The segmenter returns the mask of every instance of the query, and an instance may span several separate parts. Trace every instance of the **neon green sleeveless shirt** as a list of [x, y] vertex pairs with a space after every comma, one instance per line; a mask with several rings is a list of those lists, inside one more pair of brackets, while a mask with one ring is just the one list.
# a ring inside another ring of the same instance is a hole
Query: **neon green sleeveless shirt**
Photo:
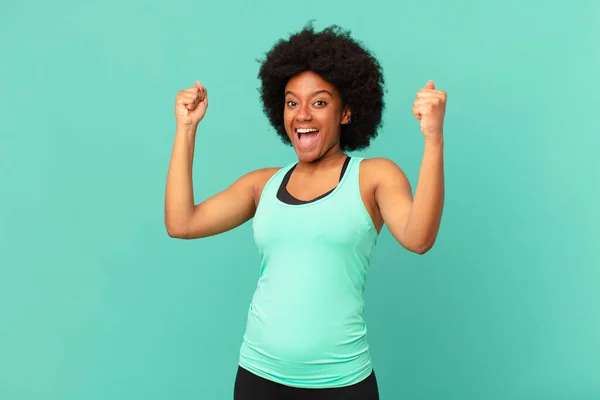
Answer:
[[277, 198], [277, 193], [285, 175], [295, 163], [280, 169], [265, 185], [252, 223], [255, 241], [261, 258], [259, 279], [248, 312], [247, 324], [240, 352], [239, 365], [258, 376], [289, 386], [311, 388], [341, 387], [356, 383], [366, 378], [372, 370], [364, 312], [364, 290], [369, 270], [372, 251], [377, 241], [378, 234], [361, 198], [359, 187], [359, 168], [362, 158], [352, 157], [337, 187], [324, 197], [312, 202], [297, 205], [287, 204]]

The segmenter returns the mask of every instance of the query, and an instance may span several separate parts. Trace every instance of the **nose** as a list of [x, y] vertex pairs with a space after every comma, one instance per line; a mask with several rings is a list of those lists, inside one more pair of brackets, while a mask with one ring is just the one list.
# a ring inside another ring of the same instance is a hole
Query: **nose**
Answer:
[[303, 105], [305, 106], [300, 106], [298, 107], [298, 111], [296, 115], [296, 120], [299, 122], [310, 121], [312, 118], [308, 105]]

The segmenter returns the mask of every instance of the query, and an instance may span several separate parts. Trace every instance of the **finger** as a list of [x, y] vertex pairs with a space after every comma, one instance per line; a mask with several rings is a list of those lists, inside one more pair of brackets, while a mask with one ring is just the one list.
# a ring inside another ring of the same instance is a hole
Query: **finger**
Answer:
[[422, 116], [431, 114], [434, 108], [434, 105], [429, 102], [425, 101], [415, 101], [413, 107], [416, 113], [421, 115]]
[[203, 101], [206, 96], [206, 90], [204, 87], [200, 87], [194, 86], [195, 87], [191, 88], [185, 90], [180, 93], [188, 95], [198, 96], [200, 102]]
[[414, 115], [416, 119], [420, 120], [422, 117], [422, 115], [419, 107], [415, 106], [414, 105], [412, 109], [413, 115]]
[[207, 93], [205, 88], [201, 88], [203, 89], [200, 89], [198, 94], [199, 102], [201, 102], [205, 101], [206, 97], [207, 97]]
[[191, 94], [187, 93], [183, 93], [178, 96], [178, 102], [186, 104], [189, 104], [195, 102], [199, 97], [200, 96], [196, 93]]
[[199, 89], [196, 87], [191, 87], [193, 88], [189, 88], [182, 91], [181, 93], [190, 94], [196, 94], [200, 93], [200, 89]]
[[194, 87], [195, 88], [190, 88], [183, 90], [179, 91], [177, 95], [178, 97], [183, 96], [196, 96], [199, 94], [199, 90], [198, 89]]
[[205, 87], [203, 86], [202, 85], [199, 93], [200, 95], [200, 101], [205, 101], [208, 95], [207, 96], [207, 91]]
[[205, 88], [198, 82], [200, 81], [196, 81], [193, 87], [191, 87], [181, 91], [181, 93], [199, 94], [203, 92], [205, 92]]
[[176, 111], [178, 115], [182, 116], [186, 116], [190, 113], [189, 112], [185, 104], [180, 104], [178, 103], [176, 107]]
[[200, 94], [204, 93], [205, 96], [206, 92], [206, 88], [197, 80], [196, 79], [195, 88], [197, 88]]
[[431, 103], [432, 101], [432, 99], [428, 98], [418, 98], [412, 103], [416, 106], [422, 107], [423, 106]]
[[436, 91], [432, 91], [427, 89], [421, 89], [416, 93], [416, 97], [420, 98], [421, 97], [438, 97], [439, 95]]
[[415, 106], [419, 114], [423, 115], [427, 115], [431, 114], [433, 110], [433, 106], [430, 104], [421, 104], [423, 105], [419, 105]]
[[195, 96], [192, 100], [187, 106], [187, 107], [189, 110], [193, 110], [197, 108], [197, 107], [201, 102], [200, 98], [199, 96]]
[[419, 106], [424, 106], [430, 108], [436, 106], [436, 107], [440, 105], [442, 103], [442, 99], [438, 97], [426, 97], [422, 98], [418, 98], [412, 103]]
[[178, 100], [178, 104], [184, 105], [187, 109], [191, 110], [195, 109], [200, 102], [199, 96], [197, 95], [189, 95], [185, 94], [187, 95], [181, 95], [179, 99]]
[[435, 98], [444, 99], [447, 97], [446, 96], [445, 92], [441, 91], [425, 89], [421, 89], [416, 93], [416, 97], [419, 98]]
[[426, 89], [435, 90], [435, 86], [433, 81], [431, 80], [429, 80], [425, 86]]

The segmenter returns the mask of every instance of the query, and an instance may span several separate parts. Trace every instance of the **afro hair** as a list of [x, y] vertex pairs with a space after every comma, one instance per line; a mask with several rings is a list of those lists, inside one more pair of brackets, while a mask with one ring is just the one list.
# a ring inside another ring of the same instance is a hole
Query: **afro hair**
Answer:
[[336, 25], [330, 26], [317, 33], [310, 22], [301, 31], [291, 35], [287, 40], [281, 39], [268, 51], [260, 66], [258, 77], [261, 84], [259, 91], [262, 108], [270, 123], [285, 144], [291, 144], [285, 129], [283, 113], [284, 107], [284, 90], [290, 78], [305, 71], [312, 71], [336, 87], [341, 95], [344, 105], [349, 107], [352, 113], [352, 123], [341, 126], [340, 144], [343, 151], [361, 150], [368, 147], [372, 139], [376, 137], [381, 124], [384, 107], [383, 95], [384, 89], [384, 78], [382, 68], [376, 58], [359, 42], [352, 38], [349, 31], [343, 29]]

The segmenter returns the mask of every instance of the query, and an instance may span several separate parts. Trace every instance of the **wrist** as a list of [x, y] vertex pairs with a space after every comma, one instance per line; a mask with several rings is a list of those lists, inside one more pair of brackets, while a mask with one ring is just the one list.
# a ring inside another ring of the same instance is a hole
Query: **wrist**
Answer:
[[443, 146], [444, 142], [444, 139], [442, 134], [438, 134], [440, 135], [425, 135], [424, 139], [425, 143], [425, 145], [432, 146]]
[[197, 129], [197, 125], [177, 125], [176, 128], [176, 135], [180, 136], [181, 135], [189, 137], [194, 137], [196, 134]]

